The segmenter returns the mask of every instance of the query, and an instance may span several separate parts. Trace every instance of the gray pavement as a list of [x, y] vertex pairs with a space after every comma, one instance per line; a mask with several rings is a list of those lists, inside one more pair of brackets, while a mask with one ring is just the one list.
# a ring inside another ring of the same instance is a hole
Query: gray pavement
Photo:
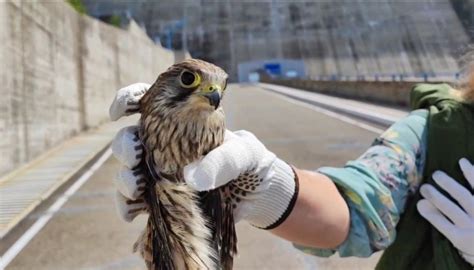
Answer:
[[326, 108], [333, 111], [368, 121], [377, 125], [389, 126], [408, 113], [406, 109], [395, 108], [342, 97], [332, 96], [322, 94], [289, 87], [272, 84], [263, 83], [259, 83], [258, 86], [264, 89], [278, 93], [309, 104], [315, 105], [319, 107]]
[[[132, 223], [123, 223], [116, 215], [113, 203], [114, 189], [112, 179], [120, 164], [113, 159], [109, 159], [78, 192], [73, 195], [70, 199], [52, 219], [11, 263], [6, 269], [144, 269], [141, 260], [131, 252], [132, 245], [145, 223], [145, 216]], [[361, 128], [317, 112], [306, 107], [296, 105], [275, 94], [250, 85], [231, 85], [227, 92], [224, 105], [227, 117], [228, 128], [233, 130], [246, 129], [255, 133], [267, 146], [279, 156], [300, 168], [313, 169], [323, 166], [342, 166], [347, 160], [355, 158], [366, 149], [376, 134]], [[267, 232], [260, 231], [242, 223], [238, 225], [239, 248], [240, 254], [235, 263], [235, 269], [372, 269], [376, 258], [364, 259], [340, 259], [334, 256], [328, 259], [323, 259], [305, 255], [293, 248], [289, 243], [271, 235]]]
[[48, 151], [33, 161], [17, 169], [0, 179], [0, 240], [21, 222], [41, 204], [47, 199], [59, 188], [83, 168], [96, 156], [107, 147], [117, 130], [122, 126], [130, 125], [136, 122], [137, 117], [131, 117], [120, 121], [105, 124], [95, 129], [90, 130], [67, 141]]

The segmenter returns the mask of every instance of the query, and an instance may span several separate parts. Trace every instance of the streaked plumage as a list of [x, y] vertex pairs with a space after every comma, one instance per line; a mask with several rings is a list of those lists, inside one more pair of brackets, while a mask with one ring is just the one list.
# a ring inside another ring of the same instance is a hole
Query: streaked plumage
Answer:
[[[150, 216], [147, 227], [136, 243], [135, 249], [140, 251], [149, 269], [232, 269], [232, 256], [236, 251], [236, 240], [232, 209], [227, 186], [208, 192], [196, 193], [185, 184], [182, 171], [184, 166], [198, 159], [223, 142], [225, 130], [224, 113], [218, 102], [226, 87], [227, 74], [217, 66], [200, 60], [191, 59], [174, 65], [160, 75], [155, 83], [140, 101], [141, 118], [139, 135], [145, 150], [145, 159], [140, 165], [147, 176], [147, 188], [145, 195], [149, 208]], [[194, 86], [198, 78], [200, 83]], [[189, 84], [194, 76], [195, 81]]]

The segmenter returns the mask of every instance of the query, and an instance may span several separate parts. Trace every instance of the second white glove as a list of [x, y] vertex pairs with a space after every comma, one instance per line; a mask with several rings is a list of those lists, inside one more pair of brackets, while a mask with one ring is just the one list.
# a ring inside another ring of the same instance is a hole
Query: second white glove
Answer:
[[[453, 244], [457, 248], [464, 259], [474, 266], [474, 197], [471, 192], [445, 173], [437, 170], [433, 175], [433, 180], [453, 198], [459, 203], [459, 206], [439, 192], [434, 186], [427, 184], [421, 186], [420, 192], [425, 199], [419, 201], [417, 207], [420, 214], [427, 220]], [[471, 191], [474, 187], [474, 166], [466, 159], [462, 159], [458, 162], [465, 177], [471, 185]]]
[[115, 178], [115, 185], [117, 188], [117, 193], [115, 198], [117, 211], [120, 217], [124, 220], [130, 222], [138, 215], [146, 212], [146, 205], [141, 195], [142, 195], [145, 189], [145, 182], [144, 175], [137, 166], [140, 162], [142, 158], [142, 147], [137, 134], [137, 126], [124, 127], [119, 131], [113, 141], [111, 146], [113, 154], [122, 165], [122, 166]]
[[[123, 166], [115, 179], [115, 184], [117, 188], [115, 199], [115, 203], [119, 216], [124, 220], [130, 222], [138, 215], [147, 211], [146, 204], [141, 196], [145, 187], [145, 182], [143, 178], [143, 174], [135, 168], [140, 162], [142, 158], [142, 147], [137, 134], [138, 126], [130, 126], [120, 130], [112, 142], [111, 146], [113, 154]], [[147, 92], [151, 85], [144, 83], [135, 83], [117, 91], [116, 95], [109, 109], [110, 117], [112, 121], [118, 120], [119, 118], [139, 112], [139, 101], [143, 95]]]

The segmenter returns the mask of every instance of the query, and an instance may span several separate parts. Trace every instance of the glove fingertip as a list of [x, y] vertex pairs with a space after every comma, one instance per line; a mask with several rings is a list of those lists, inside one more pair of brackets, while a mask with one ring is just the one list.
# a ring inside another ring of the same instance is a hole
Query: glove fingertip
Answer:
[[422, 199], [418, 201], [416, 205], [418, 212], [423, 215], [422, 213], [426, 213], [428, 207], [429, 201], [425, 199]]
[[433, 187], [429, 184], [423, 184], [420, 188], [420, 193], [424, 198], [429, 199], [432, 197], [432, 193], [431, 191]]
[[242, 169], [238, 167], [234, 164], [227, 162], [219, 162], [212, 158], [205, 157], [203, 160], [198, 163], [189, 165], [185, 167], [184, 174], [186, 181], [193, 189], [200, 191], [205, 191], [217, 188], [226, 184], [234, 179], [236, 179], [240, 173]]
[[238, 138], [239, 137], [235, 135], [232, 131], [228, 130], [226, 130], [225, 133], [224, 138], [224, 142], [225, 142], [232, 139]]
[[235, 131], [234, 134], [238, 137], [246, 137], [255, 138], [255, 135], [252, 133], [246, 130], [237, 130], [239, 131]]
[[473, 190], [474, 188], [474, 167], [471, 163], [467, 158], [463, 158], [459, 160], [459, 165], [463, 173], [470, 185]]
[[187, 184], [188, 185], [192, 188], [197, 191], [206, 191], [214, 188], [212, 177], [210, 176], [199, 168], [199, 164], [198, 162], [194, 162], [184, 167], [183, 172], [184, 177]]
[[127, 198], [124, 197], [121, 193], [117, 191], [115, 195], [115, 203], [117, 215], [118, 215], [120, 219], [126, 222], [130, 222], [133, 221], [133, 217], [132, 217], [127, 214], [128, 210], [128, 206], [126, 202]]
[[118, 190], [124, 197], [134, 200], [138, 199], [144, 191], [143, 189], [144, 185], [138, 185], [136, 180], [139, 180], [139, 176], [134, 175], [133, 171], [124, 166], [118, 173], [116, 179], [115, 183]]
[[120, 117], [115, 114], [115, 111], [114, 113], [112, 106], [114, 105], [112, 105], [109, 110], [109, 117], [111, 121], [115, 121], [119, 119]]
[[120, 109], [127, 105], [125, 105], [125, 98], [127, 95], [124, 89], [119, 89], [121, 90], [118, 90], [114, 99], [110, 107], [109, 108], [109, 116], [112, 121], [116, 121], [117, 120], [123, 116], [125, 116], [125, 113], [123, 109]]
[[433, 171], [432, 178], [436, 180], [437, 179], [441, 178], [444, 174], [442, 171], [438, 170], [437, 169], [434, 173]]
[[472, 166], [472, 165], [468, 159], [466, 158], [462, 158], [459, 160], [459, 164], [461, 167], [465, 167]]
[[142, 149], [139, 140], [136, 140], [136, 136], [135, 133], [138, 127], [134, 126], [130, 126], [120, 130], [115, 137], [111, 144], [111, 147], [113, 154], [118, 161], [130, 168], [136, 167], [141, 160], [140, 156], [142, 152]]
[[432, 223], [433, 218], [436, 216], [438, 211], [436, 209], [431, 203], [431, 202], [425, 199], [423, 199], [419, 201], [416, 206], [419, 213], [422, 217]]

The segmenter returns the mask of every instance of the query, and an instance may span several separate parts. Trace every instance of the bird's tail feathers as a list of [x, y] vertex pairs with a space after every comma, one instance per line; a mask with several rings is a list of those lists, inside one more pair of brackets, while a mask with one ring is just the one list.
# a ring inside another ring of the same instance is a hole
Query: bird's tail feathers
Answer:
[[[155, 186], [156, 195], [154, 199], [157, 204], [154, 208], [158, 208], [158, 213], [154, 213], [155, 218], [157, 215], [162, 220], [153, 221], [152, 213], [146, 228], [135, 244], [134, 250], [139, 251], [142, 257], [145, 259], [148, 269], [164, 269], [168, 270], [177, 269], [215, 269], [218, 261], [215, 249], [210, 246], [211, 235], [208, 224], [200, 210], [196, 193], [183, 183], [177, 183], [162, 179]], [[172, 260], [171, 265], [167, 265], [167, 261], [154, 261], [157, 257], [163, 260]], [[159, 252], [171, 252], [170, 256], [164, 257]]]

